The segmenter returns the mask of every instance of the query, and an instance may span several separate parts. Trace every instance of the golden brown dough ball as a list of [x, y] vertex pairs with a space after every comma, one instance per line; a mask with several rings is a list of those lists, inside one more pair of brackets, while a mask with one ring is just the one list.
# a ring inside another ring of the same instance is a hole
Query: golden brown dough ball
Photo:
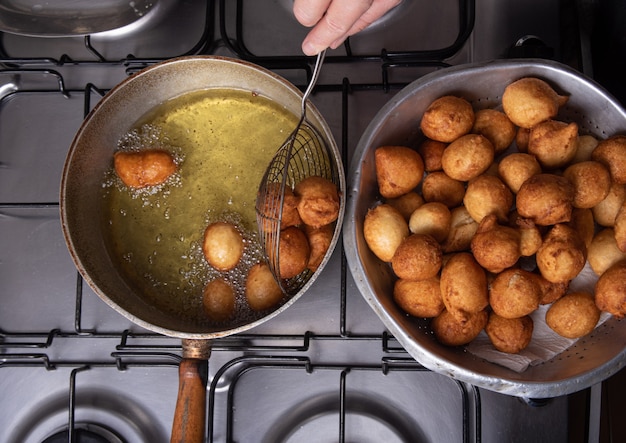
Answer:
[[[278, 219], [280, 209], [278, 203], [280, 201], [281, 183], [273, 182], [268, 184], [263, 202], [263, 206], [259, 209], [265, 218], [264, 223], [266, 231], [275, 230], [277, 221], [271, 221]], [[299, 199], [289, 187], [285, 187], [284, 192], [283, 210], [280, 227], [282, 229], [291, 226], [295, 226], [303, 223], [297, 209]]]
[[597, 307], [601, 310], [609, 313], [618, 319], [622, 319], [626, 314], [626, 260], [622, 260], [609, 268], [599, 277], [595, 287], [595, 298]]
[[468, 321], [471, 315], [485, 309], [488, 304], [488, 300], [487, 277], [484, 270], [476, 261], [471, 253], [461, 252], [450, 256], [441, 270], [440, 280], [442, 297], [447, 310], [460, 322]]
[[442, 253], [440, 245], [432, 236], [423, 234], [411, 234], [402, 241], [398, 247], [391, 261], [393, 272], [400, 278], [410, 280], [423, 280], [435, 277], [441, 268], [442, 260]]
[[209, 225], [205, 230], [202, 248], [205, 257], [211, 266], [220, 271], [228, 271], [236, 267], [243, 255], [245, 246], [242, 235], [238, 229], [232, 224], [225, 222], [216, 222]]
[[534, 175], [538, 174], [542, 172], [541, 167], [534, 156], [526, 153], [511, 153], [500, 160], [498, 167], [498, 174], [506, 185], [510, 188], [513, 193], [517, 193], [522, 184], [529, 178]]
[[537, 273], [533, 273], [534, 278], [541, 289], [540, 305], [545, 305], [550, 304], [559, 299], [566, 294], [569, 287], [569, 282], [555, 283], [548, 281], [544, 277]]
[[595, 161], [587, 161], [576, 163], [569, 166], [564, 172], [563, 176], [569, 180], [574, 187], [574, 195], [573, 206], [576, 208], [591, 208], [605, 199], [609, 192], [611, 185], [611, 178], [608, 169], [600, 163]]
[[417, 151], [421, 156], [424, 163], [424, 170], [427, 172], [431, 172], [438, 171], [442, 169], [441, 159], [444, 151], [447, 146], [447, 143], [434, 140], [427, 139], [419, 145]]
[[543, 242], [536, 254], [536, 258], [537, 266], [543, 277], [549, 281], [556, 283], [562, 283], [570, 281], [578, 275], [585, 265], [587, 254], [586, 248], [576, 231], [564, 224], [558, 224], [553, 226], [545, 237]]
[[158, 185], [166, 181], [170, 176], [176, 172], [177, 166], [172, 156], [167, 152], [160, 150], [144, 150], [146, 151], [130, 152], [119, 151], [114, 154], [114, 168], [116, 173], [125, 185], [132, 188], [141, 188]]
[[573, 208], [571, 219], [568, 225], [576, 231], [586, 247], [589, 247], [595, 234], [596, 228], [592, 210], [587, 208]]
[[485, 136], [493, 144], [496, 155], [505, 151], [512, 143], [515, 138], [517, 131], [516, 127], [507, 116], [503, 112], [493, 109], [482, 109], [475, 112], [475, 121], [471, 132]]
[[512, 354], [516, 354], [520, 352], [528, 346], [531, 340], [534, 327], [531, 317], [527, 316], [511, 319], [502, 317], [492, 312], [485, 327], [485, 331], [494, 347], [498, 351]]
[[514, 218], [513, 227], [517, 228], [520, 236], [519, 245], [519, 252], [521, 256], [528, 257], [534, 255], [541, 245], [543, 241], [541, 232], [532, 220], [530, 220], [517, 216]]
[[578, 148], [576, 154], [572, 160], [572, 163], [577, 163], [585, 161], [590, 161], [592, 153], [599, 141], [594, 137], [590, 135], [580, 135], [578, 138]]
[[412, 191], [401, 196], [394, 198], [386, 199], [386, 203], [398, 210], [408, 223], [408, 221], [412, 213], [419, 207], [425, 203], [424, 198], [416, 192]]
[[616, 215], [614, 227], [615, 237], [616, 244], [620, 251], [626, 253], [626, 203], [624, 203]]
[[582, 337], [592, 332], [599, 320], [600, 315], [600, 311], [596, 306], [593, 295], [585, 292], [573, 292], [564, 296], [552, 304], [546, 313], [545, 319], [548, 326], [558, 334], [564, 337], [572, 339]]
[[488, 271], [494, 273], [498, 273], [516, 264], [520, 257], [520, 245], [521, 237], [518, 230], [507, 226], [499, 225], [495, 214], [490, 214], [481, 221], [475, 234], [471, 241], [471, 250], [477, 262]]
[[281, 232], [279, 242], [279, 270], [280, 278], [287, 279], [295, 277], [306, 269], [309, 261], [310, 253], [310, 246], [305, 233], [297, 227], [289, 227]]
[[517, 193], [516, 204], [519, 214], [523, 217], [533, 220], [537, 225], [544, 226], [567, 222], [571, 219], [574, 195], [574, 187], [566, 178], [552, 174], [547, 174], [543, 173], [534, 175], [524, 182]]
[[420, 125], [423, 133], [427, 138], [445, 143], [449, 143], [470, 132], [474, 123], [474, 112], [470, 103], [466, 100], [460, 97], [452, 96], [444, 96], [437, 99], [430, 104], [424, 113]]
[[452, 179], [443, 172], [437, 171], [429, 174], [425, 177], [422, 186], [422, 194], [425, 201], [430, 202], [440, 202], [451, 208], [458, 206], [462, 203], [465, 192], [465, 184], [460, 181]]
[[491, 283], [489, 291], [489, 302], [494, 312], [500, 316], [506, 318], [519, 318], [530, 314], [538, 308], [542, 296], [542, 292], [535, 276], [531, 272], [515, 268], [510, 268], [496, 275]]
[[372, 252], [381, 260], [385, 262], [391, 262], [392, 258], [403, 239], [409, 235], [409, 229], [407, 221], [404, 218], [395, 208], [387, 204], [382, 204], [368, 211], [365, 217], [363, 230], [366, 243]]
[[479, 224], [473, 219], [465, 207], [466, 206], [460, 206], [455, 208], [451, 212], [451, 217], [450, 228], [448, 236], [442, 245], [443, 252], [445, 253], [466, 251], [470, 249], [471, 240], [476, 232]]
[[618, 135], [607, 138], [609, 139], [600, 141], [592, 153], [592, 159], [600, 162], [609, 168], [613, 181], [619, 184], [626, 184], [626, 136], [622, 135]]
[[251, 309], [257, 311], [263, 311], [272, 308], [278, 304], [283, 297], [283, 293], [275, 279], [269, 267], [266, 263], [257, 263], [251, 267], [246, 278], [245, 289], [245, 294], [246, 300]]
[[536, 156], [537, 160], [544, 168], [551, 169], [555, 169], [567, 165], [574, 157], [577, 151], [578, 145], [578, 125], [575, 123], [569, 123], [553, 120], [549, 120], [538, 124], [531, 129], [529, 136], [528, 149], [528, 153]]
[[468, 181], [478, 176], [486, 171], [492, 165], [494, 158], [494, 150], [493, 146], [489, 140], [483, 136], [478, 134], [468, 134], [452, 141], [444, 151], [442, 157], [442, 167], [444, 172], [450, 177], [456, 180], [463, 181]]
[[382, 146], [375, 149], [375, 160], [377, 180], [380, 194], [386, 198], [393, 198], [398, 197], [414, 189], [422, 181], [424, 170], [424, 164], [420, 155], [413, 149], [403, 146]]
[[230, 319], [234, 315], [236, 304], [235, 294], [232, 286], [222, 279], [218, 278], [209, 282], [205, 287], [203, 291], [203, 307], [206, 314], [209, 319], [215, 322], [222, 322]]
[[560, 107], [567, 102], [568, 97], [559, 95], [548, 83], [540, 79], [532, 77], [525, 77], [511, 83], [505, 88], [502, 98], [502, 103], [504, 111], [509, 118], [515, 125], [525, 128], [531, 128], [541, 122], [556, 116]]
[[413, 281], [401, 279], [397, 280], [394, 286], [393, 296], [395, 301], [403, 311], [413, 316], [423, 318], [431, 318], [439, 315], [443, 311], [444, 307], [441, 295], [439, 278], [436, 276], [429, 279], [417, 281]]
[[488, 175], [481, 175], [469, 182], [466, 191], [463, 201], [468, 211], [474, 220], [479, 223], [486, 215], [495, 214], [499, 221], [505, 222], [508, 218], [509, 212], [513, 204], [513, 195], [509, 188], [496, 176]]
[[626, 185], [618, 184], [613, 182], [609, 191], [609, 193], [605, 199], [592, 208], [594, 219], [599, 225], [607, 227], [614, 227], [616, 217], [622, 205], [626, 199]]
[[335, 222], [339, 216], [340, 206], [340, 199], [336, 185], [331, 181], [319, 176], [311, 176], [302, 180], [295, 186], [294, 193], [299, 199], [297, 208], [303, 223], [313, 227], [320, 227]]
[[412, 234], [429, 234], [439, 242], [443, 242], [447, 237], [449, 232], [451, 220], [451, 213], [447, 206], [442, 203], [436, 202], [429, 202], [421, 206], [413, 212], [409, 221], [409, 228]]
[[476, 338], [486, 325], [488, 320], [488, 313], [484, 310], [475, 313], [469, 314], [463, 322], [459, 320], [446, 309], [441, 314], [433, 319], [431, 323], [431, 327], [435, 336], [440, 343], [447, 346], [461, 346], [467, 344]]
[[597, 276], [601, 275], [614, 264], [622, 260], [626, 259], [626, 252], [622, 252], [618, 247], [615, 237], [614, 229], [610, 228], [605, 228], [596, 234], [588, 248], [588, 254], [587, 259], [592, 269]]
[[333, 224], [327, 225], [318, 228], [314, 228], [304, 224], [304, 230], [307, 237], [310, 248], [310, 254], [307, 266], [311, 271], [315, 272], [319, 267], [331, 245], [334, 231]]

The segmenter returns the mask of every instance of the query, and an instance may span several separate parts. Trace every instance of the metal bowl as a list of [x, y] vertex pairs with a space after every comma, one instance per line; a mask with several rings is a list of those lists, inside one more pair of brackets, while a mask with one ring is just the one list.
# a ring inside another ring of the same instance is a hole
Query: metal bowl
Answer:
[[573, 69], [558, 63], [542, 60], [507, 60], [452, 67], [429, 74], [413, 82], [391, 99], [376, 115], [362, 136], [350, 165], [346, 217], [344, 224], [344, 241], [348, 264], [360, 292], [402, 346], [421, 364], [434, 371], [485, 389], [525, 398], [549, 398], [576, 392], [604, 380], [621, 369], [626, 364], [626, 322], [610, 318], [590, 334], [551, 360], [518, 372], [479, 358], [462, 348], [447, 347], [438, 343], [429, 329], [428, 320], [409, 317], [392, 300], [395, 277], [389, 265], [380, 261], [368, 248], [363, 236], [363, 223], [366, 211], [382, 201], [377, 188], [374, 159], [374, 148], [383, 145], [399, 145], [416, 146], [423, 138], [419, 128], [420, 119], [427, 106], [438, 97], [449, 94], [461, 96], [470, 101], [475, 109], [500, 106], [502, 94], [506, 85], [522, 77], [533, 76], [546, 80], [560, 93], [569, 95], [570, 99], [557, 118], [578, 123], [581, 131], [602, 139], [618, 133], [626, 133], [626, 111], [605, 90]]

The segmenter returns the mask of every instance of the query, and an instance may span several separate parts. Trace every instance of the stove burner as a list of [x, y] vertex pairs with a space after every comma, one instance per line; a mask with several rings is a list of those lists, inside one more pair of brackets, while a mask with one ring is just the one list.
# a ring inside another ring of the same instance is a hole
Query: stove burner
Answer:
[[[123, 443], [125, 442], [112, 431], [100, 425], [89, 423], [84, 423], [75, 425], [74, 435], [75, 439], [73, 441], [76, 443]], [[69, 430], [65, 429], [56, 433], [45, 439], [42, 443], [67, 443], [69, 440]]]

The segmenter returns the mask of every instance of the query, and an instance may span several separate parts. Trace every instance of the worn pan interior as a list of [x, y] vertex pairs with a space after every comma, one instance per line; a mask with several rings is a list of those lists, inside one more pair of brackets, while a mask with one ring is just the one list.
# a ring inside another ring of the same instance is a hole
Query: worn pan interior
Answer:
[[[157, 64], [130, 77], [112, 90], [94, 107], [77, 133], [69, 151], [63, 173], [60, 196], [62, 225], [67, 244], [76, 266], [87, 282], [106, 303], [132, 321], [148, 329], [171, 336], [194, 339], [211, 339], [246, 330], [274, 316], [288, 307], [308, 289], [327, 262], [340, 234], [344, 208], [343, 199], [331, 246], [318, 271], [299, 292], [275, 310], [259, 320], [216, 327], [191, 325], [175, 315], [165, 313], [152, 306], [142, 295], [142, 288], [132, 287], [119, 271], [115, 258], [109, 254], [103, 230], [102, 182], [106, 172], [112, 167], [112, 157], [119, 140], [140, 117], [164, 101], [188, 92], [211, 88], [232, 88], [252, 91], [273, 100], [299, 116], [301, 92], [283, 78], [252, 64], [223, 57], [182, 57]], [[315, 107], [309, 103], [309, 119], [319, 130], [333, 153], [332, 158], [339, 171], [341, 192], [345, 189], [341, 159], [329, 128]]]
[[603, 138], [619, 133], [626, 134], [626, 113], [617, 101], [612, 98], [599, 86], [567, 67], [553, 62], [533, 60], [520, 61], [500, 61], [449, 68], [420, 78], [398, 93], [374, 118], [360, 140], [350, 166], [344, 242], [348, 263], [357, 285], [363, 296], [404, 348], [418, 361], [431, 370], [492, 390], [518, 396], [543, 398], [562, 395], [583, 389], [612, 375], [626, 364], [626, 322], [612, 318], [568, 350], [549, 361], [519, 373], [476, 357], [460, 348], [449, 348], [438, 343], [430, 334], [427, 320], [411, 318], [399, 309], [392, 299], [394, 276], [389, 266], [378, 260], [368, 248], [363, 237], [363, 222], [366, 212], [380, 201], [375, 174], [374, 151], [377, 146], [395, 144], [416, 146], [420, 139], [419, 121], [425, 109], [434, 99], [447, 94], [457, 94], [469, 100], [476, 109], [499, 105], [505, 85], [524, 76], [537, 76], [556, 86], [560, 93], [571, 95], [559, 118], [578, 122], [582, 131]]

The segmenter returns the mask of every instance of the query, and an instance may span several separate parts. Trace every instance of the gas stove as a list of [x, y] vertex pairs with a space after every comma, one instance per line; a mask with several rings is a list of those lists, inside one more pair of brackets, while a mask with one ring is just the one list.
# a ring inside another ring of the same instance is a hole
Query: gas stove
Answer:
[[[74, 135], [86, 114], [117, 83], [140, 69], [166, 59], [185, 55], [212, 54], [244, 59], [273, 70], [301, 88], [307, 83], [314, 62], [299, 52], [306, 31], [293, 18], [290, 0], [155, 0], [151, 2], [129, 2], [135, 14], [94, 33], [67, 26], [66, 12], [47, 3], [11, 2], [29, 6], [30, 20], [16, 22], [21, 29], [9, 28], [0, 10], [0, 44], [0, 393], [0, 442], [159, 442], [169, 440], [182, 353], [180, 340], [159, 335], [137, 326], [102, 302], [77, 273], [63, 240], [59, 217], [59, 184], [64, 160]], [[311, 289], [284, 313], [246, 333], [215, 340], [209, 366], [207, 442], [251, 442], [580, 441], [597, 441], [610, 413], [601, 384], [567, 397], [548, 399], [519, 399], [476, 388], [422, 368], [392, 337], [356, 289], [339, 244], [331, 260]], [[585, 71], [584, 35], [568, 22], [576, 2], [543, 1], [405, 0], [400, 6], [337, 49], [329, 52], [312, 100], [329, 124], [341, 149], [346, 170], [361, 133], [379, 109], [413, 79], [446, 66], [513, 56], [550, 57]], [[61, 36], [50, 37], [55, 21], [63, 24]], [[97, 26], [86, 18], [80, 26]], [[117, 1], [120, 11], [129, 4]]]

